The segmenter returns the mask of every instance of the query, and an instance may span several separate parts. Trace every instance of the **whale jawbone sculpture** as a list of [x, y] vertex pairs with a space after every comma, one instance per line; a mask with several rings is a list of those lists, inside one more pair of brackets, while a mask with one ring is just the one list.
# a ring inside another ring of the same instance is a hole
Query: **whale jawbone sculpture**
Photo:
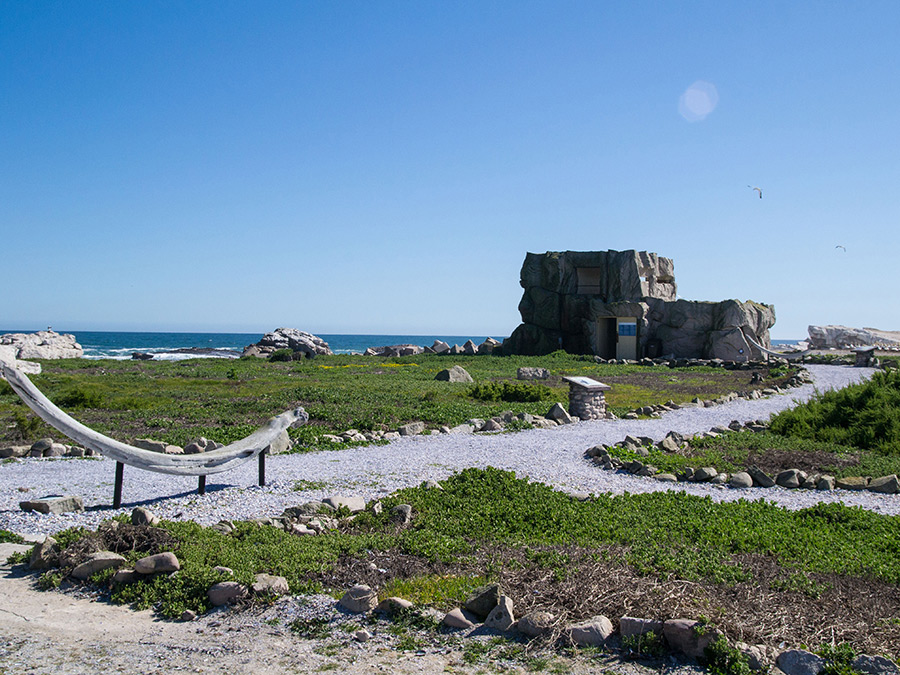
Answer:
[[230, 470], [258, 456], [287, 428], [302, 426], [310, 418], [303, 408], [287, 411], [269, 420], [267, 424], [243, 439], [212, 451], [189, 455], [168, 455], [131, 446], [101, 434], [80, 423], [53, 404], [28, 378], [15, 361], [0, 358], [0, 373], [26, 405], [48, 424], [79, 444], [123, 464], [150, 471], [169, 474], [203, 476]]

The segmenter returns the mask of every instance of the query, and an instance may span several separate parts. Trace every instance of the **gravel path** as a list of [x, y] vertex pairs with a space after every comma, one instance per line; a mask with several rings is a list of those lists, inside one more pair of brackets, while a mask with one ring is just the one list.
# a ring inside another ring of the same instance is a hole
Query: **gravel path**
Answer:
[[[358, 495], [370, 500], [429, 479], [440, 480], [466, 467], [498, 467], [571, 492], [616, 493], [674, 490], [709, 496], [718, 501], [764, 498], [796, 510], [823, 501], [841, 501], [885, 514], [900, 515], [900, 496], [844, 491], [822, 492], [776, 488], [744, 490], [701, 484], [670, 484], [599, 469], [583, 458], [584, 450], [599, 443], [614, 444], [629, 434], [661, 439], [672, 429], [688, 436], [736, 420], [743, 422], [765, 418], [809, 398], [816, 391], [842, 387], [871, 376], [874, 370], [841, 366], [809, 365], [814, 382], [781, 395], [753, 401], [740, 400], [710, 408], [690, 408], [665, 413], [661, 419], [582, 422], [549, 430], [530, 430], [512, 434], [461, 434], [401, 438], [384, 446], [371, 446], [305, 454], [273, 456], [267, 459], [267, 487], [256, 487], [256, 462], [251, 462], [233, 471], [208, 477], [206, 495], [196, 495], [196, 479], [125, 468], [122, 510], [111, 509], [115, 462], [105, 459], [26, 459], [0, 464], [0, 528], [33, 535], [50, 533], [75, 525], [94, 527], [102, 520], [144, 504], [165, 519], [191, 519], [205, 525], [223, 520], [278, 515], [288, 506], [332, 495]], [[50, 494], [76, 494], [82, 497], [88, 510], [84, 514], [48, 515], [21, 512], [18, 501]]]

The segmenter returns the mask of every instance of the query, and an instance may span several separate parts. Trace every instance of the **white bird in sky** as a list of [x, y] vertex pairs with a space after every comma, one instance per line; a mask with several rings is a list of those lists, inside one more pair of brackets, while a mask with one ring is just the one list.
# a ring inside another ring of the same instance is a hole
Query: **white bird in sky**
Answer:
[[762, 190], [760, 187], [756, 187], [748, 185], [747, 187], [758, 192], [759, 198], [762, 199]]

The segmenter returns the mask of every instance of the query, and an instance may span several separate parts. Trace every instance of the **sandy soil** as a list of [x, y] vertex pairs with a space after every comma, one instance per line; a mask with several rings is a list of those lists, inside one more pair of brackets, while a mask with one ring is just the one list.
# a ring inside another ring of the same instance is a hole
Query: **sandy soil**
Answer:
[[[28, 550], [23, 546], [0, 544], [0, 675], [26, 674], [167, 673], [171, 672], [248, 674], [269, 673], [315, 673], [338, 671], [350, 675], [378, 673], [443, 673], [528, 672], [527, 664], [465, 663], [462, 647], [469, 636], [450, 643], [434, 643], [414, 653], [393, 648], [387, 637], [380, 639], [376, 628], [374, 638], [362, 644], [348, 634], [321, 640], [303, 639], [282, 625], [267, 625], [255, 611], [215, 611], [189, 623], [157, 620], [150, 611], [138, 611], [96, 600], [73, 588], [66, 592], [37, 590], [36, 577], [22, 565], [8, 566], [5, 561], [14, 550]], [[649, 675], [662, 665], [640, 665], [610, 657], [589, 656], [570, 658], [550, 655], [548, 666], [554, 672], [579, 675], [606, 671], [623, 675]], [[675, 666], [684, 675], [698, 672], [694, 667]]]

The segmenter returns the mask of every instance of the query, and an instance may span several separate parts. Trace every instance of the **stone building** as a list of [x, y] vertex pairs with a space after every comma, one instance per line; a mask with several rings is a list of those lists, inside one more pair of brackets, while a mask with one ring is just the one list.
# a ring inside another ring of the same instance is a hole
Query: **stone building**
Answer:
[[677, 300], [673, 261], [647, 252], [611, 251], [527, 253], [520, 275], [520, 283], [524, 290], [519, 309], [523, 321], [503, 343], [503, 352], [509, 354], [546, 354], [561, 348], [570, 353], [594, 354], [604, 358], [635, 359], [646, 357], [672, 356], [676, 358], [716, 358], [732, 361], [766, 358], [747, 338], [766, 348], [770, 347], [769, 329], [775, 322], [774, 307], [751, 301], [726, 300], [718, 302]]

